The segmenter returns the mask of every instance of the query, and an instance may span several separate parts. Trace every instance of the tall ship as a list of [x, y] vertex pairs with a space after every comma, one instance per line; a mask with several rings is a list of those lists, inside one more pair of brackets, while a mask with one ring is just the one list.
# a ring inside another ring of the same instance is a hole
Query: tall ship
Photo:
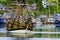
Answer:
[[[32, 20], [32, 16], [28, 15], [26, 18], [24, 11], [25, 13], [24, 9], [25, 11], [25, 5], [26, 7], [25, 0], [22, 0], [22, 4], [21, 5], [19, 1], [17, 1], [17, 4], [13, 4], [13, 5], [17, 5], [17, 9], [12, 11], [16, 12], [17, 10], [17, 13], [12, 13], [11, 17], [7, 22], [7, 28], [8, 32], [14, 32], [19, 33], [17, 32], [22, 33], [27, 33], [25, 32], [30, 33], [32, 30], [33, 32], [34, 27], [33, 26]], [[21, 8], [23, 10], [20, 10], [20, 6]], [[22, 12], [22, 15], [19, 14]]]

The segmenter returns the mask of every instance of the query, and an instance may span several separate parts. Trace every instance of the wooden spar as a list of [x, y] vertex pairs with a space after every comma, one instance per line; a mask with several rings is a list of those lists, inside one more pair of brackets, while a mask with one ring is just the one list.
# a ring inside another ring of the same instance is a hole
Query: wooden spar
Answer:
[[23, 4], [22, 13], [23, 19], [24, 17], [24, 6]]
[[18, 28], [19, 26], [19, 22], [20, 24], [19, 20], [20, 14], [20, 6], [18, 4], [18, 13], [17, 17], [18, 15], [17, 21], [18, 19]]
[[22, 2], [24, 5], [22, 5], [22, 14], [24, 20], [24, 11], [25, 4], [25, 0], [22, 0]]

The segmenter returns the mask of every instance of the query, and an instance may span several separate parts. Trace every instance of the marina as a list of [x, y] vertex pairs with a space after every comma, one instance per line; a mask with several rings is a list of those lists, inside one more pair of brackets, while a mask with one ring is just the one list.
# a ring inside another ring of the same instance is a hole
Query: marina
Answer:
[[58, 0], [4, 0], [6, 1], [3, 0], [1, 1], [0, 2], [0, 37], [3, 37], [2, 40], [4, 40], [4, 38], [5, 36], [6, 40], [60, 40], [60, 13], [59, 15], [60, 11], [59, 12], [60, 8], [60, 3], [59, 5], [60, 1]]

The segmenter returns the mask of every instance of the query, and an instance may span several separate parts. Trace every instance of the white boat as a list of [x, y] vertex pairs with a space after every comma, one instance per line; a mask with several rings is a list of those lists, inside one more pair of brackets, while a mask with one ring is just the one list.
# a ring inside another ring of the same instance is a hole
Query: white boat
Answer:
[[39, 29], [42, 24], [41, 20], [39, 19], [41, 18], [36, 18], [36, 26], [35, 24], [36, 29]]
[[48, 18], [47, 22], [50, 23], [54, 23], [54, 19], [55, 18], [51, 17], [49, 18]]

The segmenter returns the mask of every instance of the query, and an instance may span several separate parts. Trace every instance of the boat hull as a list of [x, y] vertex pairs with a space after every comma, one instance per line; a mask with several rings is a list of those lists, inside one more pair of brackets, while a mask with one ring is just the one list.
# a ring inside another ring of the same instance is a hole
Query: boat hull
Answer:
[[8, 31], [9, 33], [9, 35], [17, 36], [22, 37], [27, 37], [33, 35], [32, 32], [33, 31], [27, 30], [15, 30], [13, 31]]
[[1, 19], [0, 22], [0, 24], [6, 24], [6, 20], [5, 19]]

